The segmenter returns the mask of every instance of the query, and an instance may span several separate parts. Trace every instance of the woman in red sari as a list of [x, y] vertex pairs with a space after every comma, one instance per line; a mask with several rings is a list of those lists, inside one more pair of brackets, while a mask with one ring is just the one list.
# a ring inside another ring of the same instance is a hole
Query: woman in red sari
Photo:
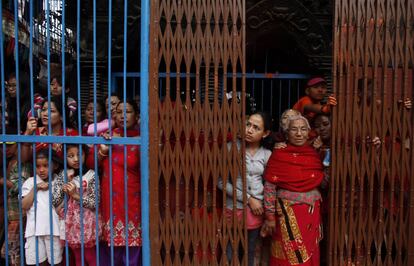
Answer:
[[[101, 265], [111, 265], [110, 249], [111, 241], [111, 227], [110, 220], [112, 214], [113, 222], [112, 227], [114, 251], [114, 263], [117, 265], [126, 265], [126, 246], [128, 246], [129, 254], [129, 265], [141, 265], [141, 206], [140, 163], [140, 149], [138, 145], [127, 145], [126, 150], [126, 162], [124, 159], [124, 145], [112, 145], [112, 157], [109, 157], [109, 146], [101, 144], [98, 153], [98, 158], [101, 162], [102, 168], [101, 193], [101, 211], [103, 223], [103, 239], [108, 245], [101, 255]], [[136, 129], [139, 117], [139, 110], [136, 104], [133, 100], [126, 100], [126, 102], [120, 102], [116, 108], [116, 127], [113, 131], [111, 136], [107, 135], [106, 138], [124, 137], [125, 133], [124, 126], [126, 129], [126, 133], [128, 137], [138, 137], [140, 132]], [[127, 205], [128, 223], [126, 223], [125, 192], [125, 180], [127, 180]], [[110, 163], [112, 163], [112, 183], [110, 179]], [[128, 232], [128, 237], [126, 241], [126, 229]], [[124, 168], [125, 163], [127, 170], [126, 174]], [[112, 187], [112, 197], [111, 194], [111, 185]], [[112, 201], [112, 209], [110, 204]]]
[[266, 218], [261, 234], [272, 234], [270, 265], [320, 265], [319, 245], [322, 235], [321, 217], [320, 213], [321, 195], [318, 188], [324, 177], [323, 167], [318, 152], [307, 142], [310, 129], [308, 121], [302, 116], [294, 116], [289, 119], [287, 134], [288, 144], [286, 148], [274, 150], [268, 162], [264, 176], [265, 180], [276, 185], [276, 193], [269, 193], [265, 189], [264, 202]]

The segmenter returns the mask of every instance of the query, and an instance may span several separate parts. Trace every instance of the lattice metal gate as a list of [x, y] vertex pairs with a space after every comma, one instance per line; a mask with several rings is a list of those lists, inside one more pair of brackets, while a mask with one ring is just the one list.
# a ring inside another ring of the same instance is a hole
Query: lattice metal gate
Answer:
[[[246, 251], [247, 240], [245, 223], [234, 216], [227, 220], [222, 215], [221, 197], [223, 193], [216, 188], [218, 177], [222, 177], [225, 183], [230, 177], [234, 184], [237, 176], [244, 173], [242, 154], [236, 147], [236, 137], [244, 135], [244, 97], [245, 87], [244, 78], [237, 78], [236, 72], [245, 73], [244, 53], [245, 33], [244, 1], [233, 0], [185, 1], [171, 1], [152, 1], [151, 56], [150, 106], [156, 110], [150, 114], [151, 200], [151, 256], [153, 265], [206, 265], [227, 264], [226, 249], [229, 242], [235, 251], [239, 246]], [[230, 101], [225, 100], [220, 96], [219, 83], [223, 83], [224, 92], [242, 91], [241, 103], [234, 99]], [[166, 91], [160, 92], [158, 88], [160, 72], [166, 72], [165, 82]], [[233, 265], [245, 265], [247, 261], [245, 255], [240, 262], [237, 256], [233, 256]], [[232, 144], [230, 150], [226, 144], [229, 139]], [[235, 73], [230, 78], [226, 77], [228, 73]], [[195, 73], [195, 78], [191, 78], [190, 73]]]
[[[333, 156], [330, 198], [329, 265], [414, 265], [414, 228], [414, 186], [413, 111], [405, 106], [401, 100], [413, 97], [414, 31], [414, 1], [363, 0], [349, 1], [338, 0], [335, 5], [334, 40], [333, 86], [339, 100], [338, 108], [333, 115]], [[372, 140], [378, 136], [383, 143], [377, 148], [372, 145]]]

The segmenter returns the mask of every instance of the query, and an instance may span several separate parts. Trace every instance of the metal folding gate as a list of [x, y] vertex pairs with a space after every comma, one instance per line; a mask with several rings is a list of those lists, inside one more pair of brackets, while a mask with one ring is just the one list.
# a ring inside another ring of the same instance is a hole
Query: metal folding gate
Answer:
[[[64, 91], [59, 98], [52, 99], [51, 84], [52, 80], [51, 67], [51, 52], [60, 51], [61, 69], [52, 75], [61, 75], [60, 88], [66, 88], [65, 56], [68, 34], [65, 24], [65, 1], [53, 1], [54, 7], [60, 10], [61, 20], [51, 19], [51, 1], [43, 1], [36, 6], [45, 6], [38, 18], [34, 16], [34, 1], [9, 1], [14, 8], [14, 26], [10, 24], [3, 28], [3, 0], [0, 4], [0, 15], [1, 103], [2, 131], [0, 137], [2, 149], [2, 190], [4, 213], [4, 233], [5, 243], [3, 252], [6, 265], [9, 265], [8, 204], [9, 189], [6, 180], [8, 176], [6, 147], [17, 144], [16, 165], [16, 186], [13, 198], [17, 205], [18, 220], [17, 241], [20, 246], [20, 265], [25, 265], [24, 223], [22, 205], [22, 186], [25, 182], [22, 176], [22, 156], [33, 158], [33, 168], [36, 168], [36, 154], [40, 153], [39, 145], [48, 149], [48, 169], [52, 164], [52, 153], [62, 152], [64, 183], [68, 182], [67, 145], [77, 145], [82, 155], [82, 145], [90, 145], [95, 174], [95, 191], [94, 214], [96, 219], [94, 233], [97, 242], [93, 243], [96, 262], [99, 266], [101, 249], [104, 245], [97, 236], [100, 230], [98, 221], [101, 214], [98, 205], [100, 181], [101, 177], [98, 168], [98, 156], [109, 157], [109, 190], [112, 198], [113, 192], [112, 175], [113, 165], [112, 158], [114, 147], [124, 147], [124, 160], [127, 160], [127, 147], [131, 147], [135, 151], [140, 150], [133, 156], [139, 156], [140, 182], [139, 195], [134, 191], [134, 195], [141, 203], [141, 213], [134, 215], [142, 217], [133, 232], [141, 234], [138, 241], [142, 241], [142, 257], [143, 265], [150, 265], [149, 224], [149, 179], [148, 78], [149, 34], [149, 0], [141, 1], [141, 56], [135, 60], [140, 63], [141, 77], [140, 110], [133, 110], [140, 119], [139, 124], [134, 124], [134, 129], [141, 133], [128, 138], [126, 127], [127, 96], [126, 77], [127, 19], [128, 1], [123, 2], [124, 48], [123, 72], [124, 70], [123, 97], [119, 100], [125, 103], [123, 110], [119, 110], [125, 118], [118, 124], [120, 137], [112, 138], [103, 138], [98, 134], [97, 121], [96, 44], [97, 35], [96, 24], [96, 0], [93, 1], [93, 68], [94, 76], [93, 99], [93, 120], [92, 133], [85, 137], [82, 131], [82, 115], [80, 89], [80, 48], [80, 18], [81, 0], [76, 3], [76, 51], [70, 51], [75, 53], [77, 65], [76, 77], [69, 77], [76, 80], [76, 89], [77, 109], [71, 110], [77, 113], [73, 118], [77, 123], [79, 131], [75, 134], [67, 134], [74, 131], [69, 129], [67, 111], [75, 106], [73, 102], [67, 105], [68, 99]], [[129, 181], [127, 171], [127, 163], [125, 163], [123, 180], [119, 181], [125, 184], [123, 196], [124, 206], [113, 206], [111, 197], [109, 226], [110, 232], [110, 259], [103, 262], [118, 266], [119, 261], [114, 261], [114, 232], [116, 228], [113, 222], [115, 208], [121, 208], [125, 214], [124, 221], [125, 229], [118, 233], [124, 238], [125, 244], [124, 256], [127, 266], [129, 260], [128, 235], [133, 217], [128, 217], [129, 198]], [[6, 81], [5, 68], [14, 73], [10, 65], [4, 66], [5, 51], [3, 46], [4, 30], [9, 31], [14, 30], [14, 36], [15, 85], [8, 84], [7, 89], [11, 86], [15, 86], [17, 95], [13, 97], [6, 93]], [[44, 101], [48, 104], [47, 111], [38, 108], [44, 104], [36, 100], [43, 98], [35, 94], [35, 79], [34, 58], [38, 59], [40, 49], [45, 52], [47, 67], [47, 95], [43, 95]], [[21, 88], [20, 78], [23, 74], [21, 69], [19, 47], [20, 42], [28, 46], [27, 50], [29, 88]], [[41, 118], [48, 117], [43, 122], [44, 132], [33, 134], [23, 134], [22, 117], [36, 122]], [[43, 222], [49, 225], [50, 236], [57, 235], [53, 233], [55, 220], [52, 208], [52, 180], [54, 176], [50, 170], [46, 181], [49, 185], [48, 194], [49, 220]], [[108, 76], [112, 73], [111, 53], [112, 49], [112, 1], [109, 1], [108, 8]], [[84, 226], [83, 200], [80, 200], [80, 250], [82, 265], [85, 263]], [[58, 110], [62, 134], [52, 132], [51, 115]], [[16, 128], [6, 127], [6, 113], [10, 115], [10, 109], [16, 107]], [[39, 200], [38, 184], [34, 177], [33, 185], [35, 222], [40, 216], [36, 212]], [[89, 182], [82, 173], [82, 166], [79, 168], [79, 197], [86, 193], [85, 182]], [[59, 240], [52, 238], [46, 241], [50, 244], [51, 264], [57, 263], [53, 250]], [[34, 263], [39, 264], [40, 237], [35, 236]], [[102, 154], [97, 147], [103, 144], [109, 145], [109, 154]], [[68, 250], [68, 241], [64, 246], [66, 265], [69, 265], [70, 257]], [[56, 110], [51, 107], [53, 99], [62, 103], [63, 109], [59, 111], [55, 102]], [[116, 126], [108, 123], [104, 125], [108, 129], [111, 136]], [[23, 113], [23, 100], [29, 105], [28, 113]], [[65, 193], [64, 212], [67, 215], [68, 197]], [[108, 105], [108, 120], [112, 121], [110, 105]], [[28, 91], [29, 93], [26, 98], [21, 97], [22, 93]], [[23, 5], [28, 13], [23, 17]], [[54, 23], [53, 32], [51, 22], [59, 23], [58, 28]], [[21, 34], [28, 29], [25, 36]], [[22, 153], [23, 149], [30, 152]], [[32, 170], [29, 175], [33, 176]]]
[[[414, 31], [414, 1], [365, 0], [347, 1], [338, 0], [335, 4], [333, 86], [339, 101], [332, 118], [333, 122], [333, 155], [331, 185], [329, 201], [330, 209], [329, 240], [329, 265], [414, 265], [414, 228], [414, 157], [413, 140], [414, 134], [413, 111], [404, 104], [405, 98], [413, 98]], [[372, 140], [378, 136], [383, 143], [378, 147], [373, 147]]]

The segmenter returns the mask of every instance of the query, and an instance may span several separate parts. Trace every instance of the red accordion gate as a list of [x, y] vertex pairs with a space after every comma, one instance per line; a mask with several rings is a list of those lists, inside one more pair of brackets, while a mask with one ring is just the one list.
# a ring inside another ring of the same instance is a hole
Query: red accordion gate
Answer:
[[[333, 116], [333, 156], [330, 200], [329, 265], [414, 265], [414, 228], [414, 187], [413, 110], [404, 105], [404, 99], [413, 97], [414, 31], [414, 1], [386, 0], [356, 0], [352, 1], [338, 0], [335, 5], [334, 36], [334, 53], [333, 76], [334, 88], [339, 100], [338, 107]], [[372, 140], [378, 136], [383, 143], [378, 147], [372, 146]]]
[[[214, 265], [227, 263], [226, 248], [228, 244], [246, 250], [247, 242], [245, 224], [234, 217], [230, 220], [222, 218], [222, 201], [223, 193], [217, 189], [217, 177], [234, 180], [244, 172], [242, 153], [236, 149], [236, 137], [244, 135], [244, 100], [245, 86], [244, 79], [236, 76], [237, 72], [245, 73], [245, 35], [244, 0], [205, 0], [191, 1], [162, 0], [151, 2], [151, 20], [150, 105], [153, 111], [150, 115], [151, 192], [151, 257], [153, 265]], [[233, 265], [246, 265], [246, 256], [240, 259], [233, 255]], [[240, 97], [227, 98], [231, 91], [233, 96], [240, 92]], [[233, 144], [228, 148], [228, 141]]]

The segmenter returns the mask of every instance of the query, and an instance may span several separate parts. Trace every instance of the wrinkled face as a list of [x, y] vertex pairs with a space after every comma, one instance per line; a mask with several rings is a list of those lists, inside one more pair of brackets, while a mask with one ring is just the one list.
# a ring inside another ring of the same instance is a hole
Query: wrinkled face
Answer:
[[36, 160], [36, 174], [43, 180], [47, 180], [48, 178], [49, 168], [48, 159], [46, 158], [39, 158], [37, 159]]
[[11, 77], [7, 83], [7, 91], [10, 97], [15, 98], [16, 96], [16, 92], [17, 84], [16, 86], [17, 82], [16, 84], [16, 78], [13, 77], [12, 79]]
[[326, 84], [324, 83], [319, 83], [306, 89], [306, 92], [310, 98], [317, 101], [321, 101], [323, 100], [325, 96], [327, 91]]
[[53, 78], [50, 85], [50, 89], [51, 95], [56, 96], [61, 96], [62, 94], [62, 88], [61, 83], [60, 85], [56, 78]]
[[[116, 123], [119, 128], [124, 128], [124, 121], [126, 121], [126, 128], [128, 129], [132, 129], [137, 125], [138, 121], [138, 115], [133, 108], [129, 103], [126, 103], [126, 105], [123, 104], [125, 103], [119, 103], [116, 109]], [[124, 105], [126, 110], [126, 113], [124, 113]]]
[[[55, 105], [53, 102], [45, 102], [41, 110], [41, 119], [42, 123], [46, 128], [48, 125], [49, 121], [49, 119], [52, 127], [53, 129], [56, 125], [60, 125], [62, 122], [61, 114], [60, 114]], [[49, 107], [50, 109], [50, 119], [48, 113]]]
[[323, 142], [329, 142], [331, 137], [331, 124], [329, 118], [326, 116], [319, 116], [315, 119], [314, 124], [314, 128], [318, 135], [319, 135]]
[[113, 117], [116, 113], [116, 108], [118, 104], [120, 101], [120, 99], [116, 96], [111, 96], [111, 97], [106, 99], [105, 106], [106, 110], [108, 110], [108, 100], [110, 100], [111, 108], [111, 113]]
[[280, 125], [283, 131], [286, 131], [288, 128], [288, 120], [290, 117], [300, 115], [300, 112], [296, 110], [290, 109], [289, 109], [282, 114], [280, 122]]
[[287, 133], [287, 138], [289, 143], [295, 146], [302, 146], [307, 142], [309, 133], [309, 129], [306, 123], [303, 119], [298, 119], [296, 120], [290, 121]]
[[[94, 122], [94, 106], [93, 102], [90, 102], [87, 106], [85, 110], [85, 119], [86, 123], [90, 124]], [[99, 121], [103, 120], [102, 114], [103, 114], [101, 105], [97, 103], [96, 108], [96, 118], [97, 122], [101, 122]]]
[[72, 146], [67, 149], [67, 164], [69, 168], [75, 169], [79, 169], [81, 164], [83, 164], [85, 160], [85, 154], [83, 149], [81, 155], [78, 147]]
[[262, 117], [258, 114], [255, 114], [250, 116], [248, 120], [246, 122], [246, 136], [245, 141], [248, 143], [258, 143], [270, 133], [269, 130], [265, 130], [264, 127], [264, 122]]

